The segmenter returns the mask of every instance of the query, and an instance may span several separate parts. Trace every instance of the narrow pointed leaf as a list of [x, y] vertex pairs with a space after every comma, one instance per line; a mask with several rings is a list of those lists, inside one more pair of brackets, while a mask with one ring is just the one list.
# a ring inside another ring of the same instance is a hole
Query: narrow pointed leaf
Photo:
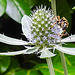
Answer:
[[21, 40], [16, 39], [8, 37], [4, 35], [0, 34], [0, 42], [7, 44], [14, 45], [24, 45], [28, 44], [28, 42]]
[[26, 15], [24, 15], [21, 21], [22, 25], [22, 30], [24, 35], [29, 39], [31, 39], [31, 27], [32, 23], [31, 22], [31, 18]]
[[60, 51], [67, 54], [74, 55], [75, 55], [75, 48], [70, 48], [64, 47], [57, 45], [56, 44], [55, 48]]

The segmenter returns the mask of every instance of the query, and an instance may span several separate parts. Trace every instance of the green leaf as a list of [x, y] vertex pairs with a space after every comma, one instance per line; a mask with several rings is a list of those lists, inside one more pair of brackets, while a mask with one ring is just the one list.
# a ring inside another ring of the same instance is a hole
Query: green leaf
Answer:
[[51, 2], [51, 0], [48, 1]]
[[[30, 70], [23, 69], [20, 67], [18, 61], [12, 57], [11, 60], [11, 62], [7, 71], [4, 75], [43, 75], [36, 69], [28, 69]], [[25, 63], [25, 65], [26, 65], [26, 64]]]
[[[56, 75], [64, 75], [64, 73], [63, 69], [62, 64], [58, 63], [59, 64], [54, 65], [54, 67]], [[69, 68], [67, 68], [68, 70], [68, 75], [74, 75], [75, 74], [74, 69], [75, 71], [75, 67], [66, 66]]]
[[15, 72], [15, 75], [26, 75], [27, 74], [27, 70], [21, 70], [17, 72]]
[[68, 66], [73, 67], [75, 67], [75, 56], [69, 55], [65, 55], [66, 57], [65, 58], [68, 65]]
[[0, 0], [0, 16], [2, 16], [5, 12], [7, 3], [6, 0]]
[[21, 70], [17, 72], [16, 71], [15, 75], [43, 75], [41, 73], [36, 70]]
[[14, 69], [19, 68], [19, 63], [16, 59], [12, 58], [11, 57], [11, 62], [9, 66], [9, 69], [7, 70], [14, 70], [12, 69], [16, 70]]
[[28, 5], [23, 1], [25, 0], [7, 0], [7, 7], [6, 12], [11, 18], [20, 23], [21, 21], [21, 19], [24, 14], [29, 15], [30, 13], [30, 9]]
[[50, 6], [50, 4], [49, 0], [36, 0], [36, 5], [38, 5], [38, 6], [42, 4], [48, 6]]
[[75, 48], [75, 44], [73, 43], [66, 43], [62, 45], [64, 46], [62, 47], [66, 47]]
[[40, 71], [43, 75], [49, 75], [50, 74], [48, 68], [47, 64], [39, 64], [35, 66], [34, 69], [36, 69]]
[[15, 75], [15, 73], [16, 71], [21, 69], [17, 60], [12, 57], [11, 60], [9, 67], [7, 71], [4, 75]]
[[3, 73], [8, 69], [10, 62], [10, 57], [0, 56], [0, 72]]
[[[36, 69], [40, 71], [43, 75], [49, 75], [49, 72], [47, 64], [39, 64], [35, 66], [34, 69]], [[64, 73], [63, 68], [61, 63], [56, 63], [58, 64], [54, 64], [54, 67], [55, 75], [64, 75]], [[74, 69], [75, 71], [75, 67], [72, 67], [68, 66], [68, 74], [70, 75], [74, 75], [75, 74]]]
[[[31, 71], [29, 75], [42, 75], [43, 74], [38, 71], [38, 70], [31, 70]], [[28, 74], [27, 75], [28, 75]]]
[[75, 6], [71, 9], [74, 9], [75, 11]]
[[[67, 0], [68, 3], [71, 9], [75, 6], [75, 0]], [[72, 10], [71, 11], [72, 13]]]
[[16, 72], [11, 71], [4, 75], [42, 75], [39, 71], [35, 70], [20, 70], [18, 71], [14, 71]]
[[[68, 30], [69, 33], [71, 29], [71, 15], [70, 10], [71, 10], [68, 4], [67, 0], [57, 0], [57, 14], [60, 16], [62, 17], [60, 18], [64, 17], [68, 20], [69, 24], [69, 26], [67, 30]], [[64, 6], [64, 4], [65, 4], [65, 5]]]
[[36, 4], [36, 0], [24, 0], [30, 7], [31, 8]]
[[[15, 68], [17, 67], [14, 68], [7, 73], [3, 75], [43, 75], [37, 70], [33, 69], [27, 70], [19, 68], [21, 67], [17, 68], [19, 67]], [[12, 66], [11, 65], [11, 67], [12, 67]]]

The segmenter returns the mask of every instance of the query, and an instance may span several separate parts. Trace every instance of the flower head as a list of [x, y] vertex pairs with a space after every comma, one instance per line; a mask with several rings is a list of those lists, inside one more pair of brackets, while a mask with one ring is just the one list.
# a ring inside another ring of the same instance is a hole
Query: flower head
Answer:
[[[61, 28], [57, 25], [53, 26], [54, 27], [50, 29], [50, 27], [55, 23], [55, 19], [54, 21], [53, 18], [54, 16], [51, 9], [48, 9], [47, 11], [46, 7], [42, 7], [40, 8], [36, 8], [38, 9], [34, 10], [34, 13], [33, 11], [30, 17], [30, 19], [27, 15], [23, 15], [25, 16], [22, 18], [22, 29], [25, 29], [23, 31], [26, 36], [28, 39], [28, 40], [32, 42], [32, 44], [33, 44], [42, 48], [43, 48], [43, 46], [49, 47], [53, 45], [51, 44], [55, 44], [57, 40], [61, 38], [60, 35], [57, 35], [62, 33], [62, 32]], [[29, 22], [26, 24], [25, 25], [26, 20]], [[28, 21], [27, 19], [28, 18]]]
[[[37, 52], [38, 53], [36, 54], [41, 53], [40, 58], [48, 58], [56, 55], [51, 52], [52, 48], [54, 53], [55, 48], [56, 49], [64, 53], [68, 54], [75, 55], [75, 48], [68, 48], [62, 47], [62, 44], [61, 46], [59, 45], [65, 42], [75, 42], [75, 35], [72, 35], [66, 38], [62, 39], [60, 35], [62, 34], [64, 30], [59, 26], [55, 19], [54, 18], [53, 20], [54, 16], [51, 9], [48, 8], [47, 10], [45, 5], [43, 8], [42, 6], [40, 7], [35, 10], [34, 10], [30, 16], [30, 17], [26, 15], [24, 15], [21, 21], [22, 25], [22, 29], [23, 33], [27, 38], [29, 41], [30, 42], [28, 42], [21, 40], [11, 38], [4, 35], [0, 34], [0, 42], [7, 43], [5, 44], [17, 45], [26, 45], [24, 46], [28, 49], [26, 49], [21, 51], [15, 52], [0, 53], [0, 55], [12, 55], [25, 54], [29, 54]], [[25, 46], [27, 45], [34, 45], [34, 47], [28, 46]]]

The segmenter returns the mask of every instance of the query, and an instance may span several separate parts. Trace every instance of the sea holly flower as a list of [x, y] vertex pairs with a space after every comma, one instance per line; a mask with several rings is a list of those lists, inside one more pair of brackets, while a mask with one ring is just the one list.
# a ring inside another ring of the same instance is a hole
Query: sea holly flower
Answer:
[[75, 55], [75, 48], [70, 48], [62, 47], [62, 44], [66, 42], [75, 42], [75, 35], [72, 35], [66, 38], [62, 39], [60, 35], [63, 33], [63, 29], [57, 24], [55, 24], [51, 29], [51, 27], [56, 21], [54, 18], [53, 20], [54, 16], [51, 9], [50, 8], [46, 9], [46, 6], [42, 7], [42, 6], [38, 8], [35, 9], [37, 10], [34, 10], [30, 16], [24, 15], [21, 21], [22, 25], [22, 30], [24, 35], [25, 35], [29, 42], [28, 42], [21, 40], [16, 39], [8, 37], [4, 35], [0, 34], [0, 42], [7, 43], [5, 44], [18, 45], [22, 45], [26, 47], [27, 49], [19, 51], [13, 52], [0, 53], [0, 55], [12, 55], [25, 54], [38, 53], [36, 54], [40, 53], [40, 56], [38, 57], [43, 58], [47, 58], [57, 55], [55, 54], [54, 53], [55, 49], [57, 49], [57, 50], [67, 54], [74, 55]]

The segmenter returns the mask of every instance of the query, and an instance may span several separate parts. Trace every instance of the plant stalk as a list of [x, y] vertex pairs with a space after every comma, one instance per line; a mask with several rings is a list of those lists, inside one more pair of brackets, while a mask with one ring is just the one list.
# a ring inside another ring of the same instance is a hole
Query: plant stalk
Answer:
[[[61, 59], [64, 71], [64, 75], [68, 75], [68, 73], [66, 63], [64, 53], [60, 52], [59, 51]], [[51, 0], [51, 4], [54, 15], [57, 16], [56, 9], [56, 0]]]
[[56, 10], [56, 0], [51, 0], [51, 4], [54, 16], [55, 15], [56, 16], [57, 15]]
[[51, 58], [46, 58], [46, 59], [48, 66], [50, 74], [51, 75], [55, 75], [53, 66]]
[[59, 51], [61, 59], [64, 71], [64, 75], [68, 75], [68, 73], [66, 63], [64, 53], [60, 52]]

